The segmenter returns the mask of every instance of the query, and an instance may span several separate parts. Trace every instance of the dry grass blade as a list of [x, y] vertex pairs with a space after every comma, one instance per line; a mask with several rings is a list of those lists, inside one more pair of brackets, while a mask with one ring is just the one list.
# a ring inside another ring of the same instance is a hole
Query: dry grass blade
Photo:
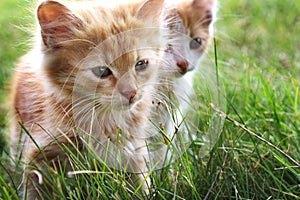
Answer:
[[215, 110], [220, 116], [221, 117], [228, 121], [232, 122], [234, 125], [240, 128], [252, 136], [256, 137], [258, 139], [266, 144], [281, 154], [287, 159], [291, 162], [296, 166], [299, 168], [300, 168], [300, 164], [297, 161], [287, 154], [282, 150], [270, 142], [266, 140], [257, 134], [247, 128], [246, 127], [235, 120], [231, 118], [221, 110], [213, 104], [210, 104], [213, 110]]

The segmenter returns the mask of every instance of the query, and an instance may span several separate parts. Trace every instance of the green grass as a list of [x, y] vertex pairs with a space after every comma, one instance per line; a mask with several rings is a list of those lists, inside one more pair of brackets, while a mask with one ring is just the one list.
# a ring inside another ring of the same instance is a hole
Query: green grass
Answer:
[[[295, 1], [268, 0], [238, 1], [222, 0], [220, 4], [219, 19], [217, 23], [217, 38], [216, 42], [218, 69], [220, 80], [224, 85], [224, 91], [221, 96], [227, 107], [220, 106], [229, 116], [277, 147], [299, 163], [300, 159], [300, 99], [299, 95], [300, 79], [300, 42], [299, 38], [300, 28], [300, 4]], [[167, 168], [159, 172], [154, 172], [152, 178], [155, 186], [153, 191], [150, 195], [152, 199], [300, 199], [300, 168], [293, 163], [277, 150], [243, 130], [235, 124], [229, 121], [225, 121], [221, 135], [211, 151], [207, 154], [203, 154], [200, 141], [195, 141], [184, 155], [172, 165], [173, 173]], [[60, 186], [68, 192], [59, 194], [61, 199], [104, 199], [115, 198], [130, 199], [131, 194], [130, 190], [135, 190], [126, 179], [126, 175], [108, 168], [93, 156], [88, 156], [84, 162], [71, 155], [76, 170], [86, 170], [93, 169], [99, 173], [77, 175], [73, 178], [67, 177], [61, 173], [46, 173], [47, 181], [55, 187], [55, 191], [60, 191]], [[1, 0], [0, 5], [0, 90], [2, 95], [5, 90], [5, 84], [13, 71], [13, 65], [17, 58], [25, 52], [26, 42], [29, 38], [29, 34], [19, 29], [15, 28], [14, 24], [21, 26], [28, 23], [26, 7], [29, 3], [23, 1]], [[20, 192], [18, 187], [20, 180], [14, 171], [10, 169], [7, 156], [3, 151], [5, 142], [2, 140], [6, 121], [5, 107], [2, 107], [0, 117], [0, 199], [17, 199], [16, 192]], [[213, 98], [209, 92], [203, 92], [202, 82], [198, 81], [195, 87], [199, 93], [198, 100], [204, 106], [201, 111], [201, 118], [199, 124], [201, 133], [209, 130], [208, 122], [211, 118], [212, 110], [209, 106]], [[211, 72], [215, 69], [215, 52], [210, 51], [205, 61], [206, 66], [211, 66]], [[142, 194], [137, 191], [137, 198], [143, 198]], [[10, 13], [16, 13], [12, 19]]]
[[[1, 12], [0, 19], [0, 77], [0, 137], [3, 138], [4, 136], [5, 128], [7, 111], [5, 102], [8, 98], [7, 99], [8, 94], [7, 92], [10, 85], [9, 83], [12, 72], [13, 74], [14, 65], [17, 59], [26, 52], [26, 50], [29, 45], [26, 43], [29, 38], [29, 33], [24, 30], [25, 25], [28, 28], [33, 26], [29, 23], [32, 22], [33, 15], [29, 15], [28, 7], [29, 3], [25, 1], [16, 0], [12, 0], [8, 1], [0, 1], [0, 8]], [[0, 154], [3, 151], [4, 141], [0, 139]]]

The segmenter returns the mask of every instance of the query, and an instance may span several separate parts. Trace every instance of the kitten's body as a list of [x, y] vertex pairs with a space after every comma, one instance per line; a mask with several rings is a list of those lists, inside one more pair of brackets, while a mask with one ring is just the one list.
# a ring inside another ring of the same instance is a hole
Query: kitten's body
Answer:
[[[41, 30], [41, 43], [23, 58], [16, 71], [13, 94], [14, 118], [13, 130], [11, 135], [12, 151], [15, 155], [19, 153], [21, 148], [23, 160], [28, 163], [26, 175], [28, 182], [27, 199], [33, 199], [40, 195], [34, 187], [37, 181], [35, 175], [31, 175], [31, 169], [46, 168], [45, 162], [54, 163], [58, 161], [63, 162], [67, 160], [65, 154], [60, 145], [64, 144], [72, 148], [72, 142], [81, 150], [84, 143], [90, 144], [101, 157], [106, 151], [106, 145], [110, 143], [109, 150], [113, 154], [112, 158], [107, 158], [113, 162], [117, 152], [121, 150], [124, 165], [130, 164], [129, 172], [146, 172], [146, 154], [144, 133], [148, 126], [148, 121], [154, 92], [159, 74], [159, 70], [163, 57], [163, 50], [165, 46], [164, 35], [159, 29], [147, 29], [147, 27], [161, 27], [163, 23], [160, 19], [163, 1], [149, 1], [144, 4], [133, 3], [128, 6], [112, 6], [83, 4], [73, 7], [68, 7], [56, 2], [48, 1], [39, 6], [37, 11]], [[28, 131], [27, 135], [17, 122], [21, 122]], [[21, 137], [21, 146], [16, 145]], [[116, 141], [119, 133], [121, 140]], [[118, 147], [114, 144], [118, 142]]]

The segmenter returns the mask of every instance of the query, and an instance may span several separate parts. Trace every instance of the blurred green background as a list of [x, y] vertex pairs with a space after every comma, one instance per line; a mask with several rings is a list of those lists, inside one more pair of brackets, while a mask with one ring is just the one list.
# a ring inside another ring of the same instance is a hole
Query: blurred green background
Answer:
[[33, 13], [31, 13], [33, 4], [28, 1], [12, 0], [1, 0], [0, 3], [0, 69], [0, 152], [1, 154], [3, 149], [4, 143], [4, 134], [6, 125], [9, 120], [7, 117], [7, 101], [9, 101], [9, 89], [11, 84], [10, 82], [10, 78], [13, 73], [14, 67], [17, 60], [20, 56], [24, 54], [30, 45], [26, 42], [29, 40], [31, 34], [28, 30], [28, 27], [34, 27], [33, 22], [34, 20]]
[[[265, 0], [220, 0], [217, 26], [217, 46], [219, 69], [219, 73], [224, 85], [227, 98], [227, 112], [233, 118], [257, 133], [295, 159], [300, 163], [300, 98], [299, 94], [300, 78], [300, 5], [299, 1]], [[200, 184], [202, 195], [211, 191], [216, 199], [300, 199], [300, 169], [292, 164], [279, 153], [269, 146], [250, 136], [230, 122], [226, 122], [216, 148], [207, 160], [212, 166], [209, 173], [205, 167], [199, 172], [201, 179], [193, 180]], [[30, 44], [34, 22], [34, 3], [24, 0], [0, 0], [0, 103], [0, 156], [0, 160], [7, 158], [3, 152], [5, 127], [8, 121], [7, 114], [7, 107], [4, 102], [10, 84], [10, 79], [17, 59], [26, 52]], [[213, 63], [214, 57], [214, 52], [210, 51], [205, 62]], [[212, 181], [205, 185], [201, 180]]]

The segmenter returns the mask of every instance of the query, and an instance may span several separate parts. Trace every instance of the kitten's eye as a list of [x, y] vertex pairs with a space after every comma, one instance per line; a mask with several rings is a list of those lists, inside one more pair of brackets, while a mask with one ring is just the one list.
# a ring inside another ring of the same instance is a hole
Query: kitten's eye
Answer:
[[190, 49], [197, 49], [201, 47], [202, 45], [202, 39], [197, 37], [198, 38], [194, 38], [194, 39], [190, 41]]
[[149, 62], [147, 61], [149, 60], [141, 60], [137, 62], [135, 66], [135, 70], [138, 71], [142, 71], [147, 68]]
[[93, 68], [92, 71], [97, 77], [101, 78], [105, 78], [111, 75], [112, 75], [112, 71], [107, 67], [95, 67], [97, 68]]

